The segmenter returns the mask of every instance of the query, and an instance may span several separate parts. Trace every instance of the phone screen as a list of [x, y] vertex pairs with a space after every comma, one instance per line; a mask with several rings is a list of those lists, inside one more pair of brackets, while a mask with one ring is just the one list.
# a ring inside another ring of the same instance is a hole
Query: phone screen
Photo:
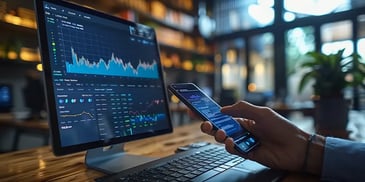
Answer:
[[220, 112], [221, 106], [208, 96], [200, 89], [195, 85], [191, 83], [179, 83], [177, 84], [171, 84], [168, 89], [177, 96], [181, 101], [205, 120], [209, 120], [213, 124], [215, 128], [218, 128], [224, 130], [228, 136], [232, 137], [234, 140], [238, 149], [246, 154], [250, 150], [257, 145], [257, 140], [235, 120], [230, 116]]

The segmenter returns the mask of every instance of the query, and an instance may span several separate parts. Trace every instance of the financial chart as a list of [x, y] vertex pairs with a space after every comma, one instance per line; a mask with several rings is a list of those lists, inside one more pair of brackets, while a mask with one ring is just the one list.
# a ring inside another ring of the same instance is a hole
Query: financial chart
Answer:
[[59, 48], [60, 56], [61, 60], [66, 60], [64, 61], [66, 73], [87, 74], [113, 76], [119, 76], [143, 78], [158, 78], [158, 66], [156, 60], [157, 56], [156, 51], [150, 48], [155, 47], [155, 43], [151, 40], [145, 39], [138, 37], [128, 37], [120, 36], [121, 33], [126, 33], [130, 34], [133, 32], [123, 29], [109, 29], [107, 34], [101, 34], [100, 32], [109, 27], [105, 26], [95, 26], [89, 23], [90, 22], [78, 23], [60, 20], [57, 26], [56, 32], [57, 37], [56, 41]]
[[105, 20], [91, 15], [60, 8], [56, 6], [47, 8], [46, 17], [49, 41], [50, 64], [54, 82], [54, 88], [61, 142], [63, 146], [68, 146], [92, 142], [105, 141], [158, 131], [169, 127], [168, 112], [166, 105], [163, 84], [161, 77], [159, 56], [154, 33], [151, 29], [147, 29]]
[[99, 58], [97, 62], [93, 62], [87, 58], [83, 57], [79, 57], [72, 47], [71, 49], [72, 63], [66, 62], [66, 71], [69, 73], [75, 73], [92, 74], [103, 75], [122, 76], [131, 77], [154, 78], [158, 78], [157, 65], [156, 60], [151, 63], [147, 63], [139, 61], [135, 68], [130, 62], [126, 62], [112, 54], [109, 59], [105, 60], [103, 58]]

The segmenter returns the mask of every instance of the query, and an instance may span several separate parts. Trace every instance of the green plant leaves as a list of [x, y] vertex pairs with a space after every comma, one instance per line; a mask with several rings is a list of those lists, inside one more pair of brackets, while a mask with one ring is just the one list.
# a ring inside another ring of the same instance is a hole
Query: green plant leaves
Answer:
[[361, 57], [357, 54], [353, 54], [344, 58], [343, 54], [346, 49], [340, 49], [337, 53], [326, 55], [320, 52], [311, 51], [306, 54], [311, 59], [304, 63], [299, 66], [302, 68], [307, 68], [308, 70], [303, 76], [300, 81], [299, 85], [298, 90], [301, 93], [306, 85], [310, 83], [311, 79], [315, 81], [313, 86], [314, 90], [314, 94], [323, 97], [329, 97], [342, 95], [342, 90], [349, 86], [357, 86], [363, 84], [365, 77], [365, 63], [361, 61]]

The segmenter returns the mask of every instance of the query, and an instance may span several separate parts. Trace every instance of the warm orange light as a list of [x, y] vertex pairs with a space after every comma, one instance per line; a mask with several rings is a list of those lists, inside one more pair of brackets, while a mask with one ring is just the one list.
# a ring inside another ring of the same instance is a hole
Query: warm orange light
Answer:
[[14, 51], [9, 51], [7, 57], [8, 55], [8, 59], [12, 59], [13, 60], [18, 58], [18, 54]]
[[38, 62], [40, 61], [40, 57], [39, 52], [35, 49], [23, 47], [20, 50], [20, 59], [24, 61], [38, 61]]
[[185, 60], [182, 65], [182, 68], [185, 70], [191, 71], [192, 70], [194, 66], [192, 62], [189, 60]]
[[181, 63], [180, 58], [177, 54], [172, 54], [171, 56], [171, 60], [175, 68], [180, 68], [181, 67]]
[[36, 69], [39, 71], [43, 71], [43, 68], [42, 64], [37, 64]]
[[237, 61], [237, 54], [235, 50], [231, 49], [229, 49], [226, 54], [227, 62], [231, 64], [235, 64]]
[[171, 102], [174, 103], [179, 103], [180, 100], [174, 95], [172, 95], [171, 98]]
[[255, 83], [250, 83], [248, 86], [248, 91], [253, 92], [255, 92], [257, 88], [257, 87]]
[[22, 21], [22, 19], [20, 17], [9, 14], [7, 14], [4, 16], [4, 20], [9, 23], [15, 24], [16, 25], [20, 25]]

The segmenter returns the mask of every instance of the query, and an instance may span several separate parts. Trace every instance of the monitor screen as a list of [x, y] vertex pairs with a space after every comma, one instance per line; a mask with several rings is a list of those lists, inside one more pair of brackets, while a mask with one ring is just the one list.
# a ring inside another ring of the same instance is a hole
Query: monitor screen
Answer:
[[13, 106], [12, 87], [10, 84], [0, 84], [0, 112], [10, 112]]
[[54, 153], [60, 155], [129, 141], [167, 133], [172, 131], [167, 100], [157, 42], [154, 30], [147, 26], [130, 22], [89, 9], [61, 1], [41, 0], [36, 3], [37, 10], [38, 30], [41, 48], [47, 99], [50, 126]]

